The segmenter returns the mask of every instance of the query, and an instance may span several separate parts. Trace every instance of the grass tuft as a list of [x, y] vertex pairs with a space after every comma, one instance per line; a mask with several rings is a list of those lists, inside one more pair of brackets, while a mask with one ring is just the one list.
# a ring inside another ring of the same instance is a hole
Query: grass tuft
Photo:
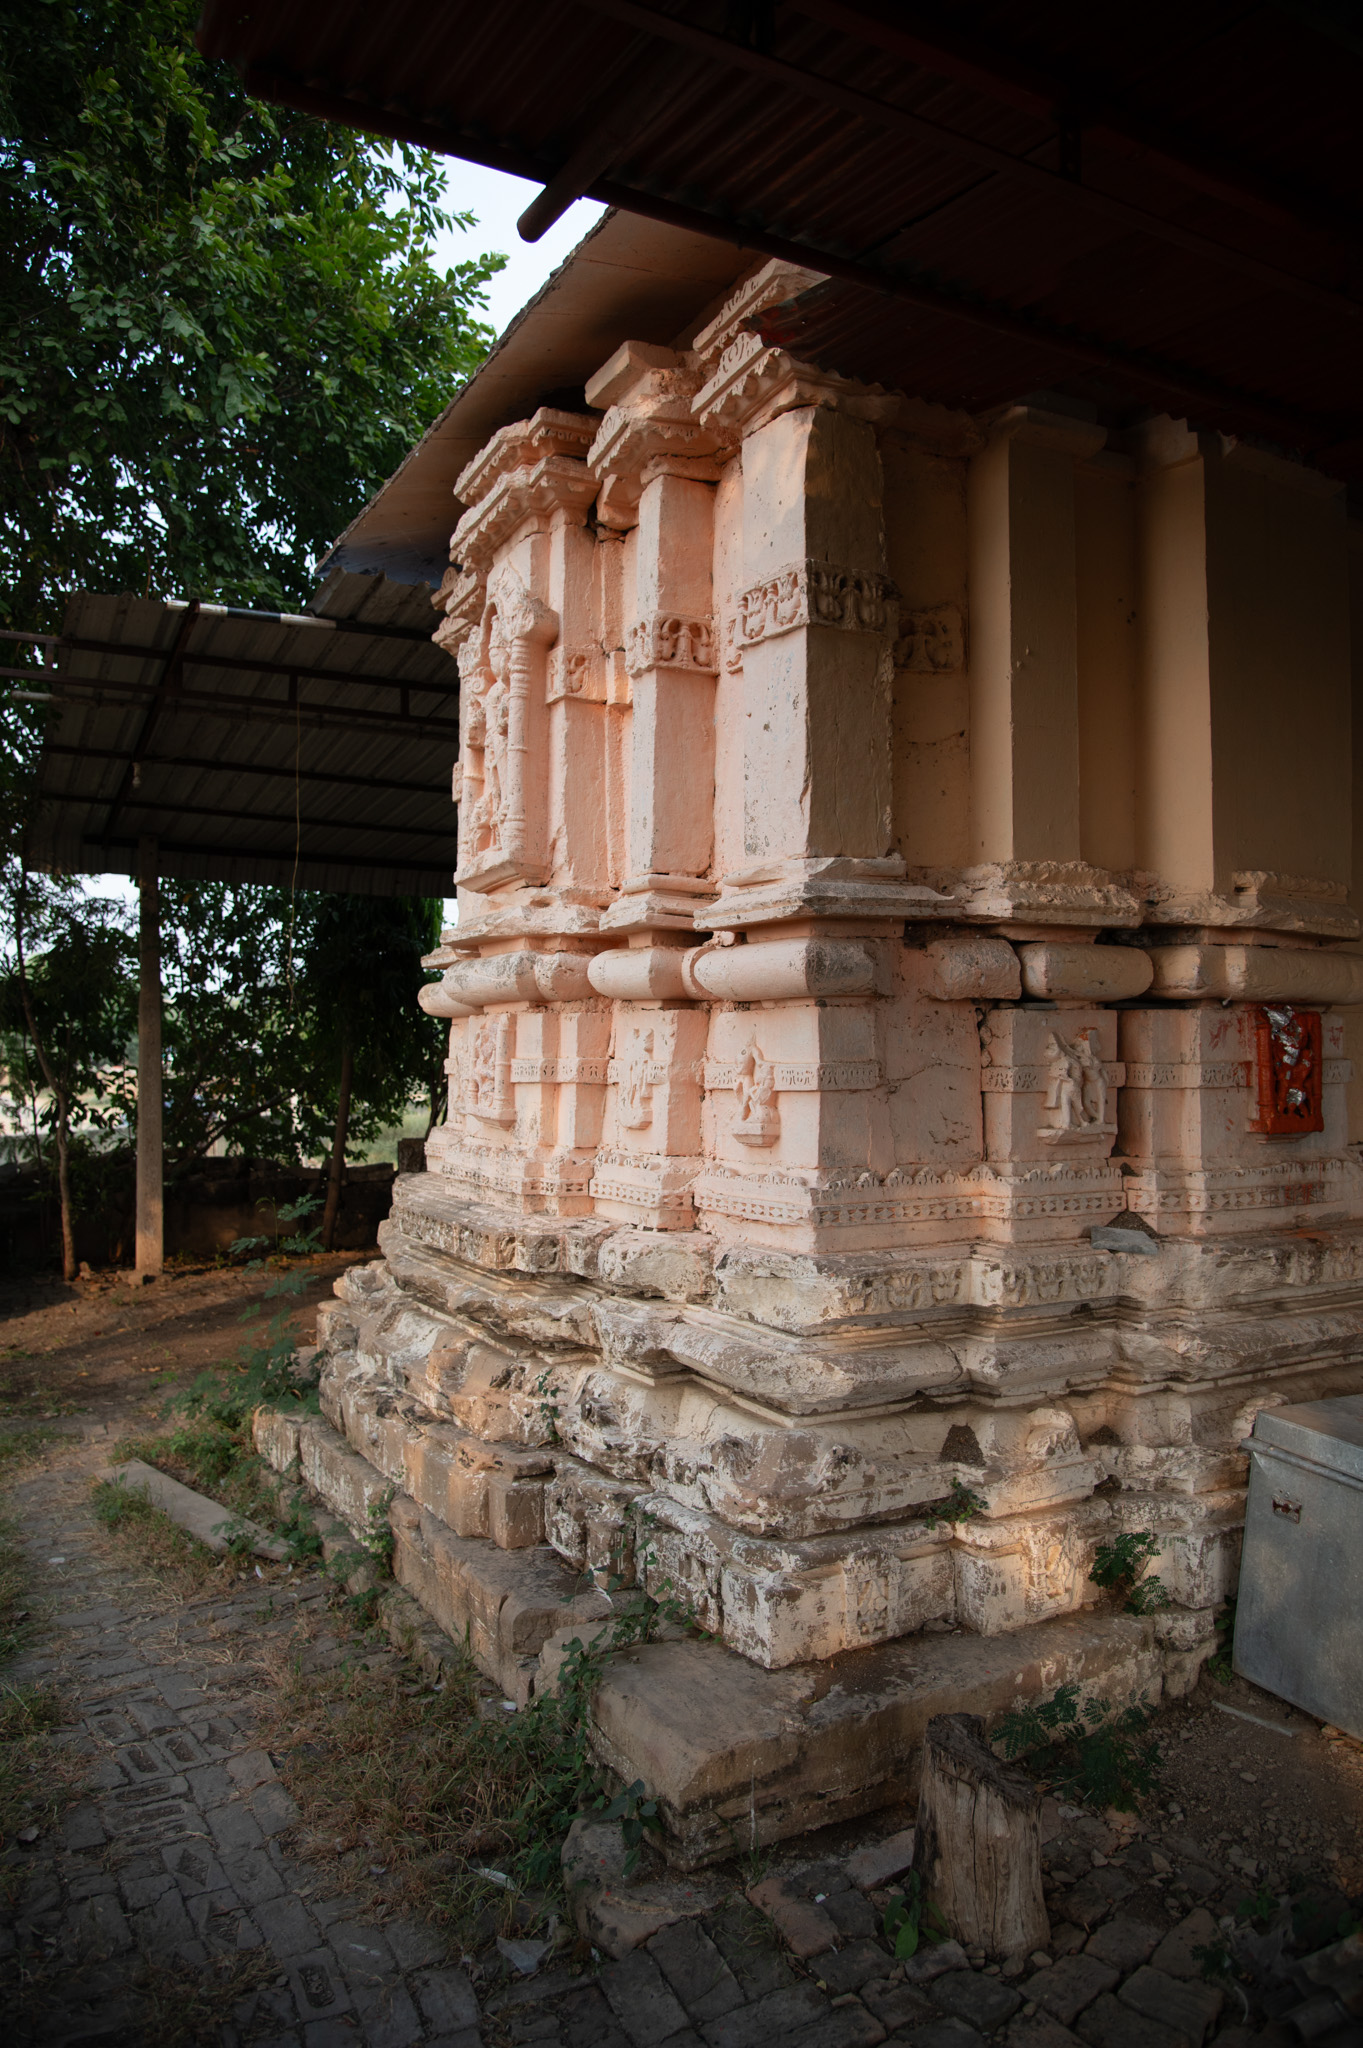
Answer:
[[231, 1555], [219, 1556], [183, 1529], [149, 1499], [145, 1490], [117, 1482], [100, 1482], [93, 1490], [91, 1505], [97, 1523], [114, 1540], [126, 1563], [149, 1574], [158, 1583], [181, 1596], [202, 1592], [225, 1570], [234, 1577], [241, 1567]]

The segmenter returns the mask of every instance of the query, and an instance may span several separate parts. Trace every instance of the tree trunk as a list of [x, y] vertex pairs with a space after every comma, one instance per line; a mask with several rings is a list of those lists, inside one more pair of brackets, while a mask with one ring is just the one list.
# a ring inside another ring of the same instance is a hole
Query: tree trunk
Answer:
[[58, 1091], [57, 1156], [63, 1267], [63, 1279], [68, 1282], [74, 1281], [77, 1273], [69, 1176], [68, 1113], [65, 1091]]
[[347, 1039], [342, 1048], [340, 1081], [334, 1139], [329, 1166], [328, 1181], [322, 1226], [322, 1245], [324, 1250], [332, 1250], [340, 1203], [348, 1122], [353, 1079], [354, 1057], [352, 1046]]
[[983, 1948], [992, 1957], [1005, 1959], [1048, 1946], [1050, 1931], [1043, 1897], [1039, 1832], [1040, 1790], [1028, 1776], [1001, 1764], [983, 1740], [983, 1721], [975, 1715], [938, 1716], [928, 1723], [924, 1745], [915, 1860], [927, 1896], [958, 1941]]
[[[27, 977], [24, 946], [24, 929], [26, 913], [26, 893], [22, 873], [15, 903], [16, 960], [25, 1021], [47, 1085], [57, 1105], [57, 1160], [64, 1281], [73, 1282], [77, 1272], [70, 1191], [68, 1146], [69, 1102], [65, 1087], [59, 1083], [46, 1049], [38, 1034]], [[36, 1094], [35, 1090], [35, 1134], [36, 1130]]]

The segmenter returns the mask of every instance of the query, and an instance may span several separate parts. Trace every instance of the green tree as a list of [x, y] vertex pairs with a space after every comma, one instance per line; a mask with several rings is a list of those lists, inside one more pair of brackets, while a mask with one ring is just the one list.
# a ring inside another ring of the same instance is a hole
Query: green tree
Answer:
[[[57, 629], [66, 593], [85, 587], [296, 609], [309, 595], [312, 565], [485, 355], [492, 333], [478, 320], [486, 280], [506, 259], [484, 255], [438, 275], [428, 258], [433, 233], [472, 216], [442, 210], [444, 164], [428, 153], [385, 144], [249, 98], [231, 68], [201, 59], [192, 43], [198, 0], [0, 0], [0, 627]], [[0, 831], [15, 844], [43, 715], [0, 690]]]
[[438, 275], [428, 259], [432, 234], [459, 216], [442, 210], [442, 161], [249, 99], [231, 68], [203, 60], [192, 47], [196, 0], [0, 0], [0, 506], [0, 601], [7, 623], [56, 622], [62, 594], [74, 588], [135, 589], [269, 606], [296, 606], [308, 596], [312, 564], [484, 356], [492, 335], [475, 317], [487, 279], [506, 259], [487, 256]]
[[[370, 1139], [386, 1126], [399, 1122], [408, 1107], [429, 1091], [434, 1119], [436, 1089], [433, 1076], [443, 1053], [444, 1031], [417, 1006], [416, 991], [427, 978], [420, 965], [420, 956], [438, 944], [442, 906], [438, 900], [328, 895], [313, 898], [304, 957], [304, 977], [310, 1013], [314, 1114], [323, 1101], [334, 1105], [327, 1190], [322, 1225], [322, 1246], [331, 1249], [339, 1206], [348, 1138]], [[315, 1078], [327, 1072], [335, 1085], [319, 1090]]]
[[76, 1132], [108, 1132], [124, 1125], [130, 1092], [129, 1047], [137, 1026], [132, 940], [119, 904], [88, 897], [69, 881], [26, 874], [18, 859], [5, 863], [3, 937], [0, 941], [0, 1038], [12, 1096], [17, 1093], [30, 1113], [36, 1161], [43, 1167], [44, 1135], [53, 1142], [60, 1207], [63, 1274], [70, 1281], [76, 1274], [72, 1148]]
[[348, 897], [246, 885], [162, 883], [166, 1155], [171, 1170], [184, 1167], [214, 1147], [285, 1162], [337, 1152], [342, 1163], [347, 1138], [364, 1144], [401, 1121], [411, 1105], [429, 1100], [444, 1051], [441, 1026], [418, 1008], [415, 994], [427, 977], [419, 958], [437, 942], [441, 906], [435, 899]]

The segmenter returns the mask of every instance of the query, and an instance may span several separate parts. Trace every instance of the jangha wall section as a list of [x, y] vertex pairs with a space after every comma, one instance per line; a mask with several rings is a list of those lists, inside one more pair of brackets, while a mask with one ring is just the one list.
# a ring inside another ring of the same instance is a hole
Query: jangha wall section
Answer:
[[[587, 385], [581, 411], [545, 410], [496, 434], [465, 473], [438, 638], [461, 667], [458, 918], [424, 1002], [450, 1023], [450, 1117], [428, 1144], [428, 1173], [400, 1181], [382, 1266], [348, 1275], [325, 1318], [327, 1411], [355, 1445], [442, 1526], [514, 1547], [544, 1540], [581, 1568], [675, 1582], [726, 1644], [768, 1667], [933, 1628], [995, 1633], [1091, 1604], [1093, 1545], [1123, 1529], [1154, 1529], [1173, 1604], [1156, 1625], [1173, 1684], [1194, 1673], [1236, 1569], [1247, 1429], [1258, 1406], [1357, 1388], [1363, 1315], [1363, 1183], [1347, 1137], [1343, 1009], [1363, 996], [1351, 886], [1352, 765], [1345, 510], [1335, 485], [1285, 460], [1158, 418], [1120, 442], [1064, 401], [1032, 398], [978, 419], [849, 382], [764, 344], [752, 317], [815, 279], [765, 264], [684, 352], [625, 342]], [[968, 1488], [983, 1510], [947, 1519], [952, 1488]]]

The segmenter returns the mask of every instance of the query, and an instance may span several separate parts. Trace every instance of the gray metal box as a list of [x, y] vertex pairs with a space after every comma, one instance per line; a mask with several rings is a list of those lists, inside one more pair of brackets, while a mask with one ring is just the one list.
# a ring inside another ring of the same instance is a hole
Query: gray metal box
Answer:
[[1363, 1736], [1363, 1395], [1261, 1410], [1244, 1448], [1250, 1455], [1250, 1477], [1234, 1641], [1234, 1668], [1250, 1681], [1356, 1736]]

